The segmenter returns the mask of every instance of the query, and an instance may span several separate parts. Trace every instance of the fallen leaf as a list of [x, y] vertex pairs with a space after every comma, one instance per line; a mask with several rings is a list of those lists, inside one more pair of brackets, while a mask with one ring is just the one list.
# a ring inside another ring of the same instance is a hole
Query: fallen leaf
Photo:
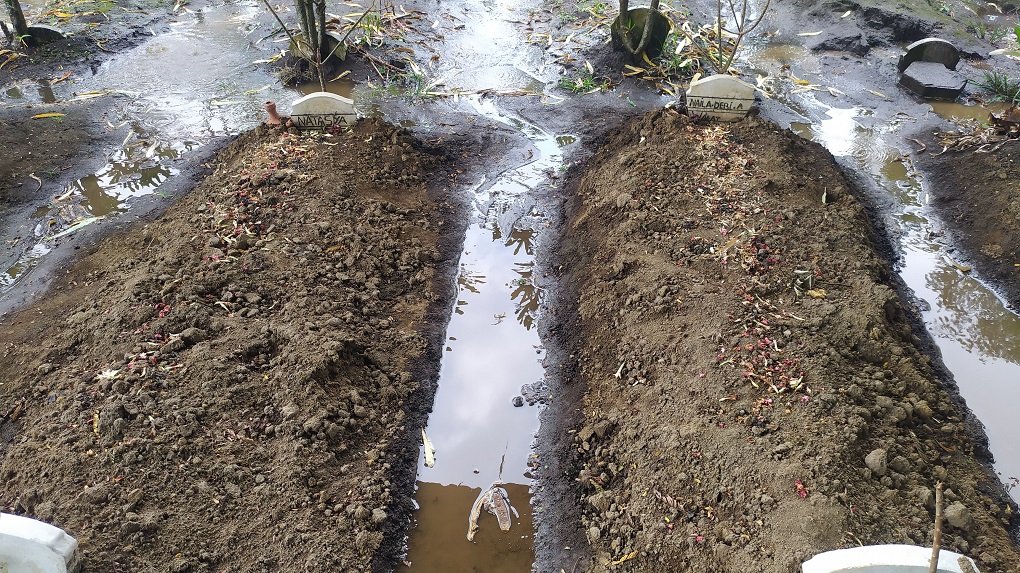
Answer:
[[944, 256], [946, 262], [958, 270], [963, 273], [967, 273], [971, 271], [972, 267], [958, 263], [952, 259], [948, 256]]
[[812, 289], [805, 292], [811, 297], [817, 299], [826, 297], [826, 291], [823, 289]]
[[613, 565], [619, 565], [634, 558], [638, 555], [638, 551], [632, 551], [632, 552], [611, 563]]
[[51, 86], [66, 80], [72, 75], [72, 72], [68, 71], [62, 76], [53, 80], [51, 80], [50, 84]]
[[806, 32], [796, 34], [799, 36], [814, 36], [819, 35], [823, 32], [819, 31], [816, 31], [818, 32]]
[[64, 117], [65, 113], [49, 112], [47, 113], [43, 113], [34, 115], [31, 119], [35, 119], [52, 118]]
[[868, 89], [866, 91], [876, 96], [883, 98], [888, 98], [888, 96], [880, 92]]

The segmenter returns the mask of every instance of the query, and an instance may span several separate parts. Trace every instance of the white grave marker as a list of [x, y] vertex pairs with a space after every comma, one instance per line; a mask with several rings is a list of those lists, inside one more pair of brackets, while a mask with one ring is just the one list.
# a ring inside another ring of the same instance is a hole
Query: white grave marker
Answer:
[[291, 118], [295, 126], [304, 130], [325, 130], [334, 126], [349, 127], [355, 122], [357, 116], [353, 100], [328, 92], [314, 92], [295, 101], [292, 105]]
[[687, 91], [687, 106], [689, 114], [704, 116], [714, 120], [731, 122], [743, 119], [749, 112], [754, 102], [754, 87], [743, 81], [728, 75], [714, 75], [692, 83]]

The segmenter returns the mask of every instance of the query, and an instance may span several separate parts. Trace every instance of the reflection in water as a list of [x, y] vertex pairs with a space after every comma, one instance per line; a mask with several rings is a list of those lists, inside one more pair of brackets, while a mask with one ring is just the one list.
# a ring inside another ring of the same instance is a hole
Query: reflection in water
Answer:
[[[1012, 399], [1020, 389], [1020, 317], [1006, 308], [999, 299], [977, 280], [960, 272], [951, 266], [936, 252], [919, 241], [908, 249], [902, 274], [917, 295], [931, 304], [931, 309], [922, 314], [942, 353], [943, 361], [952, 372], [969, 407], [983, 424], [996, 462], [995, 467], [1005, 482], [1014, 477], [1020, 477], [1020, 441], [1016, 440], [1016, 402]], [[1012, 490], [1015, 499], [1020, 491]]]
[[[94, 70], [93, 75], [55, 84], [25, 81], [13, 86], [4, 86], [0, 98], [14, 100], [20, 105], [68, 100], [87, 93], [121, 107], [106, 124], [120, 136], [127, 136], [122, 147], [99, 172], [78, 180], [35, 213], [35, 227], [49, 237], [102, 216], [127, 209], [129, 198], [157, 192], [160, 185], [178, 172], [173, 163], [208, 137], [230, 134], [256, 126], [264, 117], [262, 103], [268, 99], [287, 102], [297, 99], [296, 92], [279, 87], [276, 76], [253, 62], [269, 50], [277, 51], [268, 39], [256, 48], [253, 33], [264, 10], [255, 0], [238, 0], [181, 14], [168, 33], [158, 35], [134, 48], [119, 53]], [[0, 271], [0, 296], [30, 272], [40, 254], [23, 245], [27, 252], [18, 260], [5, 259]], [[28, 0], [25, 7], [30, 11], [43, 0]]]
[[514, 254], [518, 255], [523, 247], [527, 255], [534, 255], [532, 241], [534, 235], [534, 231], [530, 229], [517, 229], [515, 228], [506, 242], [506, 247], [515, 246]]
[[[521, 386], [542, 380], [544, 373], [541, 362], [543, 355], [537, 332], [518, 321], [501, 319], [515, 314], [517, 305], [513, 293], [522, 286], [515, 282], [530, 270], [530, 257], [518, 256], [500, 243], [491, 241], [489, 230], [474, 224], [468, 230], [461, 262], [460, 289], [455, 313], [447, 330], [449, 351], [444, 354], [439, 385], [427, 432], [437, 450], [435, 467], [421, 467], [419, 478], [424, 481], [486, 487], [498, 480], [513, 482], [524, 476], [530, 451], [530, 443], [538, 421], [533, 408], [513, 408], [512, 399], [521, 392]], [[498, 471], [506, 453], [502, 477]]]
[[[475, 204], [479, 220], [467, 228], [458, 278], [458, 299], [449, 326], [437, 393], [427, 432], [436, 449], [435, 467], [426, 468], [423, 455], [419, 464], [418, 510], [408, 539], [410, 568], [425, 573], [473, 571], [519, 573], [531, 572], [533, 558], [530, 492], [526, 483], [530, 478], [531, 443], [538, 425], [538, 408], [513, 405], [525, 385], [538, 385], [544, 380], [544, 352], [535, 325], [542, 294], [534, 278], [534, 248], [536, 216], [528, 196], [534, 187], [544, 184], [561, 162], [561, 150], [554, 137], [529, 124], [500, 116], [491, 103], [474, 101], [480, 113], [514, 126], [530, 137], [537, 150], [533, 162], [499, 175], [490, 187], [481, 182], [476, 190]], [[501, 532], [493, 516], [483, 512], [478, 524], [480, 529], [473, 543], [466, 540], [469, 514], [481, 491], [497, 481], [505, 482], [510, 502], [521, 515], [509, 532]]]
[[939, 266], [926, 273], [926, 285], [933, 292], [937, 292], [939, 297], [939, 312], [933, 314], [929, 321], [931, 330], [937, 337], [955, 340], [962, 350], [974, 355], [977, 360], [986, 364], [996, 360], [1017, 361], [1020, 357], [1020, 317], [1002, 307], [997, 298], [972, 278], [949, 266]]
[[[71, 190], [85, 198], [93, 215], [100, 216], [124, 210], [124, 202], [130, 198], [152, 193], [161, 184], [170, 177], [177, 174], [177, 170], [164, 163], [180, 156], [180, 152], [171, 147], [158, 146], [158, 142], [152, 144], [151, 153], [145, 150], [130, 155], [123, 151], [118, 152], [116, 158], [99, 171], [75, 181], [71, 186]], [[190, 151], [191, 143], [186, 143], [183, 148]]]
[[[347, 98], [352, 98], [352, 93], [356, 84], [348, 78], [344, 78], [335, 81], [327, 82], [325, 87], [327, 92], [332, 93]], [[294, 87], [302, 96], [321, 91], [318, 82], [307, 82]]]
[[518, 264], [513, 270], [521, 277], [512, 281], [510, 286], [516, 287], [511, 294], [511, 298], [515, 303], [515, 314], [518, 322], [529, 330], [534, 326], [534, 322], [538, 312], [541, 296], [541, 290], [532, 283], [532, 271], [533, 263]]
[[[180, 22], [171, 23], [171, 30], [149, 40], [137, 48], [117, 55], [100, 66], [96, 74], [75, 86], [76, 90], [137, 91], [125, 111], [127, 116], [167, 141], [233, 133], [255, 126], [265, 116], [261, 105], [265, 100], [287, 101], [296, 96], [280, 87], [272, 74], [252, 63], [263, 54], [252, 49], [253, 31], [262, 8], [255, 1], [242, 1], [190, 11]], [[268, 42], [261, 47], [271, 48]]]
[[479, 529], [473, 542], [467, 542], [468, 521], [472, 506], [484, 487], [475, 487], [419, 482], [416, 497], [419, 507], [415, 514], [415, 528], [429, 532], [428, 537], [413, 535], [409, 538], [407, 560], [412, 571], [508, 573], [529, 572], [534, 561], [532, 511], [528, 486], [519, 484], [503, 484], [519, 515], [508, 532], [501, 532], [494, 516], [483, 510], [478, 521]]
[[50, 252], [50, 248], [42, 243], [38, 243], [18, 258], [15, 263], [4, 270], [0, 277], [0, 292], [8, 289], [13, 286], [25, 276], [26, 272], [37, 265], [38, 259]]

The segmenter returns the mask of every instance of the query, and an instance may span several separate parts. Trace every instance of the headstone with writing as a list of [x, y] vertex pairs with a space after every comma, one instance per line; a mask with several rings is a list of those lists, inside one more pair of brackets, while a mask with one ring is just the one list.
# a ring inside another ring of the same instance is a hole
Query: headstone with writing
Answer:
[[686, 95], [688, 113], [716, 120], [729, 122], [738, 121], [746, 117], [754, 102], [754, 86], [734, 77], [726, 75], [713, 75], [691, 83]]
[[950, 70], [955, 70], [960, 60], [960, 54], [957, 48], [948, 41], [936, 38], [927, 38], [917, 41], [907, 46], [906, 51], [900, 58], [897, 65], [898, 72], [902, 73], [913, 63], [917, 61], [934, 62], [940, 63]]
[[346, 128], [352, 126], [357, 117], [353, 100], [328, 92], [314, 92], [297, 100], [292, 104], [291, 119], [296, 127], [303, 130], [324, 130], [336, 127]]

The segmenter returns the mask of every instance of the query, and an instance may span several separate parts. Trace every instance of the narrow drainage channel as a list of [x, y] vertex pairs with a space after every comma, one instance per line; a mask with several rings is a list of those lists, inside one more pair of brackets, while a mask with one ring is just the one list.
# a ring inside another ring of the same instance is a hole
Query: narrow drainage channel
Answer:
[[[280, 88], [277, 78], [255, 63], [280, 50], [271, 40], [259, 41], [266, 29], [255, 24], [265, 11], [253, 0], [247, 0], [208, 7], [182, 15], [169, 31], [110, 59], [97, 69], [94, 75], [50, 87], [30, 80], [0, 90], [0, 104], [16, 105], [52, 104], [87, 98], [110, 105], [113, 110], [107, 116], [107, 127], [123, 139], [121, 145], [107, 156], [104, 167], [52, 193], [51, 198], [32, 214], [34, 220], [5, 222], [6, 229], [29, 228], [21, 252], [0, 262], [0, 296], [25, 279], [61, 236], [127, 210], [134, 199], [159, 193], [160, 184], [179, 173], [177, 165], [191, 152], [206, 144], [211, 138], [234, 134], [257, 125], [263, 118], [262, 104], [267, 98], [285, 102], [298, 98], [304, 90]], [[340, 82], [330, 90], [350, 93], [352, 84]]]
[[[925, 324], [941, 351], [944, 363], [952, 373], [968, 406], [985, 427], [997, 472], [1007, 488], [1015, 485], [1020, 474], [1020, 445], [1015, 438], [1017, 427], [1015, 409], [1011, 401], [1003, 398], [1015, 395], [1020, 383], [1020, 317], [1008, 309], [1000, 298], [984, 284], [967, 274], [938, 241], [940, 222], [934, 219], [928, 208], [928, 183], [913, 169], [909, 159], [884, 143], [882, 137], [891, 127], [865, 127], [861, 120], [871, 112], [862, 108], [830, 108], [824, 111], [829, 118], [812, 124], [793, 124], [794, 131], [825, 146], [835, 156], [850, 157], [859, 170], [871, 177], [898, 206], [890, 234], [897, 236], [901, 259], [899, 270], [904, 281], [922, 303], [922, 314]], [[958, 104], [936, 104], [932, 110], [941, 115], [967, 118], [988, 115]], [[1020, 500], [1020, 490], [1012, 489], [1014, 499]], [[828, 107], [812, 100], [810, 105]], [[883, 122], [868, 122], [879, 126]]]
[[[490, 101], [471, 100], [479, 114], [516, 127], [538, 148], [533, 162], [498, 176], [493, 182], [482, 181], [475, 190], [476, 219], [467, 230], [458, 278], [458, 296], [449, 325], [437, 394], [426, 432], [436, 451], [434, 467], [426, 467], [424, 454], [419, 463], [415, 519], [409, 534], [407, 560], [412, 570], [422, 572], [479, 571], [491, 572], [531, 572], [534, 559], [529, 461], [539, 413], [537, 404], [546, 398], [527, 391], [520, 407], [513, 402], [527, 386], [542, 387], [544, 350], [538, 335], [536, 320], [543, 291], [534, 273], [534, 246], [543, 219], [529, 193], [562, 165], [560, 142], [573, 141], [573, 137], [555, 137], [530, 124], [500, 115]], [[515, 512], [509, 531], [502, 532], [495, 516], [482, 509], [473, 542], [467, 539], [472, 506], [495, 485], [503, 490]]]

